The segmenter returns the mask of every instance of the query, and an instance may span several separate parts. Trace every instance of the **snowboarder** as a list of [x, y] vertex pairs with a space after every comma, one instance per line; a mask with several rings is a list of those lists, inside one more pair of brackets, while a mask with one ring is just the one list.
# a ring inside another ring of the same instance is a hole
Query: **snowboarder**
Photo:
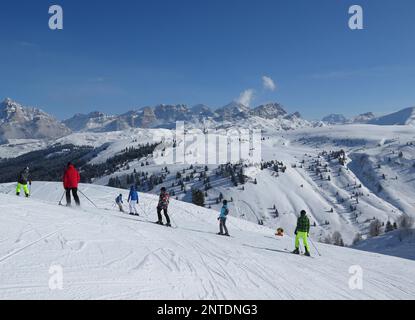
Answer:
[[31, 185], [32, 181], [31, 182], [29, 167], [26, 167], [25, 169], [20, 172], [16, 189], [16, 195], [19, 196], [20, 196], [22, 186], [26, 197], [28, 197], [30, 196], [30, 192], [28, 186], [28, 184]]
[[137, 204], [139, 203], [139, 196], [135, 186], [133, 184], [130, 189], [130, 192], [128, 198], [129, 207], [130, 215], [134, 215], [139, 216], [139, 214], [136, 205]]
[[[220, 214], [218, 218], [219, 223], [220, 221], [219, 228], [220, 226], [220, 231], [218, 234], [218, 235], [222, 235], [229, 236], [228, 230], [226, 226], [226, 223], [227, 217], [229, 213], [228, 204], [227, 200], [223, 200], [223, 205], [221, 209]], [[225, 231], [225, 233], [222, 232]]]
[[115, 200], [115, 203], [118, 205], [120, 212], [124, 212], [123, 203], [122, 193], [121, 195], [120, 193]]
[[167, 222], [166, 225], [167, 227], [171, 227], [170, 219], [168, 213], [168, 209], [170, 196], [165, 187], [162, 187], [157, 208], [158, 219], [157, 224], [163, 225], [161, 212], [163, 211]]
[[80, 181], [80, 175], [79, 173], [71, 162], [69, 162], [64, 173], [63, 180], [64, 189], [66, 190], [66, 198], [67, 206], [71, 206], [71, 191], [73, 196], [73, 197], [77, 206], [80, 206], [80, 200], [78, 194], [78, 185]]
[[299, 254], [300, 242], [300, 238], [301, 240], [302, 238], [305, 249], [305, 254], [306, 256], [310, 256], [310, 250], [308, 242], [309, 233], [310, 229], [310, 222], [305, 210], [302, 210], [299, 219], [298, 217], [297, 226], [295, 232], [296, 237], [295, 242], [295, 250], [292, 252], [295, 254]]

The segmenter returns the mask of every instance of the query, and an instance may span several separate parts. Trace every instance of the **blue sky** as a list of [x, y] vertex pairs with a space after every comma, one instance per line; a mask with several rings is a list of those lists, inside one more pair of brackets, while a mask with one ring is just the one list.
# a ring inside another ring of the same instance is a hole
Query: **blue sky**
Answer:
[[[252, 90], [251, 107], [270, 101], [281, 102], [289, 112], [300, 111], [306, 118], [315, 119], [330, 113], [342, 113], [348, 116], [368, 111], [384, 113], [415, 105], [415, 0], [210, 0], [154, 0], [142, 1], [54, 0], [3, 0], [0, 5], [0, 99], [10, 97], [24, 104], [39, 106], [62, 119], [75, 113], [98, 110], [110, 113], [121, 113], [134, 108], [162, 103], [208, 104], [213, 107], [222, 106], [239, 97], [245, 90]], [[48, 9], [51, 4], [60, 4], [64, 11], [64, 31], [51, 31], [48, 27]], [[353, 31], [348, 28], [348, 8], [353, 4], [363, 5], [365, 30]], [[262, 76], [269, 76], [276, 84], [276, 90], [264, 88]]]

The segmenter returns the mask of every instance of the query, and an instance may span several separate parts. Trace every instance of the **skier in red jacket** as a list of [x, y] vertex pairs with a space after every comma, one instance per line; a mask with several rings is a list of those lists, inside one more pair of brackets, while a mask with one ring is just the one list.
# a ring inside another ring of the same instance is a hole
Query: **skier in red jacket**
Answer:
[[77, 193], [78, 189], [78, 185], [80, 181], [80, 174], [75, 168], [73, 164], [69, 162], [65, 171], [63, 178], [63, 184], [66, 191], [66, 198], [67, 206], [71, 206], [71, 191], [74, 198], [76, 205], [79, 206], [80, 202], [79, 197]]

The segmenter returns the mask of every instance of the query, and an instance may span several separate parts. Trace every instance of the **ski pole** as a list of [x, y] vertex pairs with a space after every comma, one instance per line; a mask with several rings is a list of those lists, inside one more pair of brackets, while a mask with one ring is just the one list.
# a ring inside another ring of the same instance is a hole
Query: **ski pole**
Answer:
[[65, 195], [66, 191], [64, 191], [61, 198], [59, 202], [59, 205], [62, 205], [62, 201]]
[[312, 243], [313, 246], [316, 250], [319, 256], [321, 256], [321, 255], [316, 246], [312, 240], [313, 239], [309, 238], [311, 243]]
[[138, 203], [141, 210], [147, 217], [149, 216], [147, 211], [145, 210], [144, 209], [140, 202]]
[[91, 203], [92, 203], [95, 208], [99, 209], [92, 200], [87, 197], [82, 191], [78, 189], [79, 192]]

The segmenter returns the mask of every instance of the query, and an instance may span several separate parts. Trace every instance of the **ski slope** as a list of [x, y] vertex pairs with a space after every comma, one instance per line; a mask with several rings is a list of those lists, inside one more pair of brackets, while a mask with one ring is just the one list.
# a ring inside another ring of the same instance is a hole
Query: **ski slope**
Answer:
[[[244, 299], [413, 299], [415, 295], [415, 261], [355, 250], [318, 244], [321, 257], [312, 249], [313, 258], [292, 255], [284, 250], [293, 248], [293, 239], [289, 237], [274, 239], [272, 230], [246, 221], [231, 217], [228, 224], [232, 237], [228, 238], [217, 236], [217, 212], [173, 200], [170, 209], [176, 230], [148, 223], [156, 219], [154, 210], [157, 200], [156, 196], [143, 194], [141, 201], [141, 217], [137, 218], [118, 213], [112, 208], [113, 200], [118, 193], [126, 191], [94, 185], [81, 185], [81, 190], [101, 208], [95, 208], [81, 195], [82, 209], [73, 209], [56, 205], [62, 194], [61, 184], [35, 182], [32, 186], [33, 196], [29, 199], [14, 196], [14, 184], [0, 184], [0, 299]], [[353, 290], [349, 288], [349, 267], [358, 264], [363, 270], [363, 290]], [[63, 290], [50, 290], [49, 285], [51, 266], [61, 266], [63, 273]]]
[[[277, 176], [272, 170], [258, 170], [258, 164], [249, 163], [245, 173], [251, 179], [243, 186], [234, 187], [229, 179], [215, 176], [216, 165], [208, 165], [212, 188], [206, 198], [206, 204], [217, 210], [221, 207], [215, 202], [221, 193], [226, 199], [235, 199], [230, 204], [232, 215], [255, 223], [262, 221], [267, 227], [282, 227], [292, 235], [299, 210], [306, 209], [312, 219], [313, 228], [311, 232], [313, 239], [323, 241], [335, 232], [340, 232], [345, 244], [351, 245], [357, 234], [361, 234], [364, 239], [368, 238], [370, 223], [376, 218], [386, 225], [386, 221], [396, 222], [402, 214], [413, 216], [415, 211], [415, 127], [408, 126], [343, 125], [329, 127], [307, 128], [290, 131], [278, 131], [271, 127], [263, 132], [264, 140], [261, 145], [261, 158], [265, 161], [275, 160], [283, 161], [287, 168], [286, 172]], [[158, 175], [167, 165], [171, 173], [163, 184], [155, 186], [150, 192], [157, 193], [162, 186], [171, 191], [174, 182], [176, 196], [181, 200], [190, 202], [192, 182], [186, 184], [186, 190], [182, 192], [178, 185], [177, 172], [188, 168], [190, 164], [167, 164], [163, 162], [172, 157], [172, 132], [164, 129], [131, 129], [131, 130], [97, 133], [75, 133], [60, 139], [48, 142], [48, 145], [56, 143], [66, 144], [87, 145], [99, 148], [106, 145], [96, 158], [92, 159], [91, 164], [101, 163], [130, 147], [136, 147], [141, 143], [163, 142], [152, 156], [130, 162], [113, 174], [93, 179], [94, 184], [107, 185], [110, 178], [138, 172]], [[10, 144], [0, 146], [0, 157], [9, 157], [44, 147], [47, 141], [25, 140], [17, 140]], [[347, 152], [348, 161], [339, 174], [340, 165], [334, 161], [329, 163], [318, 154], [324, 151], [336, 151], [343, 149]], [[197, 154], [198, 146], [194, 140], [184, 141], [178, 139], [177, 144], [185, 149], [188, 159]], [[317, 159], [328, 166], [329, 172], [324, 174], [324, 180], [310, 168]], [[229, 151], [225, 149], [219, 151], [218, 157], [226, 157]], [[209, 150], [217, 150], [209, 139]], [[359, 203], [354, 196], [356, 192], [360, 192]], [[196, 187], [203, 189], [204, 185], [200, 182]], [[148, 162], [149, 166], [141, 167], [143, 162]], [[280, 215], [275, 217], [275, 207]], [[227, 134], [224, 129], [219, 134]], [[257, 179], [258, 183], [254, 184], [253, 179]]]

